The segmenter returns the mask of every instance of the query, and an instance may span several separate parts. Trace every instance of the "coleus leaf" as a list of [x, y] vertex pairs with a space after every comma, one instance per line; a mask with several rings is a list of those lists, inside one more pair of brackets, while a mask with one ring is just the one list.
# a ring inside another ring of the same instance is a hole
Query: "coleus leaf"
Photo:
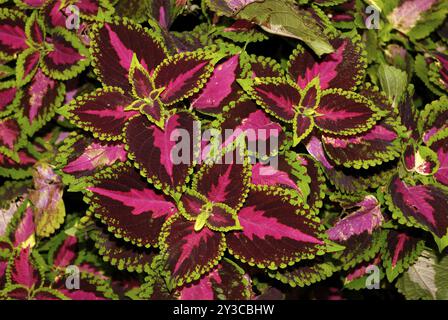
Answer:
[[241, 71], [239, 55], [234, 55], [217, 65], [212, 75], [203, 89], [198, 94], [194, 96], [191, 105], [194, 109], [207, 114], [218, 114], [222, 112], [224, 107], [230, 103], [230, 101], [236, 100], [239, 87], [236, 81], [237, 76], [239, 75]]
[[53, 288], [66, 297], [72, 300], [112, 300], [117, 298], [111, 287], [110, 281], [107, 278], [88, 272], [83, 271], [79, 273], [80, 277], [80, 290], [75, 289], [71, 290], [66, 287], [65, 277], [58, 277], [58, 281], [54, 282], [52, 286]]
[[249, 182], [251, 169], [250, 162], [244, 150], [244, 145], [236, 147], [235, 151], [231, 151], [223, 152], [215, 157], [208, 159], [202, 164], [192, 180], [192, 189], [204, 196], [207, 200], [213, 203], [222, 203], [237, 211], [241, 208], [249, 191]]
[[418, 184], [412, 185], [402, 180], [396, 175], [390, 181], [386, 196], [386, 200], [393, 214], [393, 218], [397, 219], [399, 223], [418, 227], [424, 230], [429, 231], [433, 234], [436, 242], [441, 251], [448, 245], [447, 239], [448, 225], [448, 195], [446, 191], [434, 185], [430, 185]]
[[419, 140], [418, 119], [418, 114], [412, 99], [412, 93], [408, 91], [403, 100], [398, 106], [398, 113], [400, 117], [402, 125], [409, 131], [412, 132], [411, 137], [415, 140]]
[[107, 86], [113, 86], [122, 88], [126, 92], [130, 92], [131, 88], [128, 79], [128, 75], [133, 55], [136, 54], [138, 60], [146, 69], [151, 76], [155, 69], [167, 55], [166, 50], [159, 38], [154, 33], [127, 19], [123, 19], [110, 23], [99, 23], [94, 25], [92, 31], [92, 40], [91, 49], [92, 61], [95, 68], [95, 72], [103, 84]]
[[36, 226], [34, 222], [32, 207], [26, 204], [26, 208], [14, 231], [10, 236], [14, 247], [33, 247], [35, 243]]
[[196, 282], [185, 286], [179, 290], [178, 300], [246, 300], [251, 298], [253, 294], [249, 277], [242, 268], [229, 259], [225, 258], [216, 266], [216, 268]]
[[14, 81], [8, 81], [0, 84], [0, 116], [6, 116], [16, 107], [19, 102], [21, 92], [18, 90]]
[[278, 189], [259, 186], [254, 186], [249, 193], [244, 206], [238, 213], [238, 218], [243, 230], [226, 234], [227, 243], [230, 253], [239, 259], [250, 264], [265, 268], [275, 269], [293, 264], [302, 259], [310, 259], [317, 255], [324, 254], [325, 246], [321, 234], [321, 227], [318, 222], [318, 218], [311, 214], [299, 213], [299, 208], [289, 202], [288, 195]]
[[[295, 176], [293, 176], [291, 172], [293, 169], [297, 172], [301, 174], [306, 177], [306, 168], [299, 165], [292, 167], [284, 157], [280, 157], [279, 160], [278, 169], [272, 166], [266, 165], [261, 164], [263, 163], [256, 163], [252, 168], [251, 183], [255, 185], [276, 186], [281, 187], [287, 190], [291, 190], [291, 195], [295, 195], [297, 197], [306, 197], [307, 189], [303, 188]], [[295, 190], [296, 194], [293, 194]]]
[[46, 27], [43, 21], [37, 11], [34, 11], [31, 15], [26, 21], [25, 30], [28, 42], [30, 43], [30, 47], [39, 50], [39, 46], [45, 43], [47, 33], [46, 31]]
[[46, 76], [39, 68], [29, 84], [22, 88], [23, 92], [20, 102], [23, 109], [23, 115], [24, 127], [28, 127], [28, 134], [32, 135], [40, 129], [44, 125], [55, 115], [56, 109], [60, 106], [63, 101], [65, 92], [65, 86], [60, 84]]
[[94, 136], [102, 140], [122, 140], [124, 127], [128, 120], [139, 113], [132, 110], [126, 112], [125, 108], [132, 103], [133, 99], [126, 95], [122, 89], [115, 87], [106, 87], [102, 89], [98, 89], [92, 93], [78, 97], [69, 104], [60, 109], [59, 113], [69, 118], [71, 122], [84, 129], [93, 133]]
[[66, 80], [74, 78], [86, 68], [89, 64], [89, 53], [82, 43], [80, 39], [68, 30], [59, 27], [54, 29], [52, 32], [51, 37], [46, 39], [46, 43], [50, 45], [50, 49], [45, 54], [42, 59], [42, 70], [53, 79], [62, 80]]
[[275, 272], [268, 272], [269, 276], [278, 280], [293, 287], [300, 286], [298, 287], [310, 286], [310, 285], [323, 280], [332, 276], [333, 272], [337, 269], [332, 262], [310, 261], [303, 261], [292, 267], [282, 270]]
[[5, 118], [0, 120], [0, 152], [14, 160], [19, 161], [16, 151], [24, 144], [25, 132], [21, 127], [17, 120], [13, 118]]
[[154, 190], [149, 188], [145, 182], [133, 168], [126, 164], [116, 164], [110, 173], [106, 168], [104, 173], [100, 173], [92, 186], [88, 188], [89, 191], [87, 195], [90, 204], [89, 211], [107, 225], [109, 230], [116, 236], [139, 246], [158, 246], [157, 242], [160, 231], [165, 221], [177, 211], [175, 204], [167, 197]]
[[170, 56], [160, 63], [154, 71], [153, 78], [154, 87], [161, 90], [159, 98], [165, 105], [171, 105], [198, 92], [206, 83], [213, 71], [213, 66], [222, 58], [223, 54], [214, 53], [213, 50], [205, 49], [203, 50], [197, 50], [193, 52], [185, 52]]
[[448, 127], [448, 99], [444, 96], [438, 100], [434, 101], [426, 106], [420, 115], [418, 124], [418, 128], [422, 136], [422, 140], [426, 143], [429, 143], [430, 139], [442, 130]]
[[43, 276], [41, 272], [34, 266], [30, 248], [26, 247], [17, 252], [11, 259], [8, 267], [7, 274], [8, 283], [11, 284], [21, 285], [28, 290], [30, 290], [35, 287], [39, 287], [43, 280]]
[[344, 251], [337, 252], [333, 254], [333, 257], [341, 262], [344, 270], [347, 270], [355, 266], [360, 262], [367, 261], [374, 258], [385, 244], [387, 233], [383, 230], [377, 229], [370, 233], [366, 231], [358, 235], [354, 235], [345, 241], [336, 241], [337, 244], [345, 247]]
[[224, 112], [219, 120], [214, 123], [216, 128], [221, 131], [218, 141], [210, 140], [210, 147], [221, 148], [226, 148], [238, 142], [245, 135], [246, 144], [248, 148], [249, 155], [257, 157], [258, 159], [265, 160], [277, 154], [279, 150], [285, 145], [286, 139], [284, 129], [276, 122], [269, 117], [261, 110], [257, 106], [254, 102], [244, 96], [234, 102], [232, 102], [224, 108]]
[[151, 264], [155, 254], [154, 252], [130, 246], [126, 243], [119, 239], [113, 239], [113, 237], [99, 228], [97, 228], [92, 235], [95, 242], [95, 246], [98, 250], [98, 252], [103, 258], [103, 260], [108, 261], [111, 265], [115, 266], [120, 270], [126, 269], [127, 271], [140, 273], [144, 271], [149, 273]]
[[321, 140], [326, 153], [337, 165], [343, 165], [347, 167], [353, 167], [357, 169], [362, 167], [365, 168], [378, 165], [384, 162], [390, 161], [398, 157], [401, 152], [401, 135], [403, 131], [402, 127], [389, 118], [386, 118], [381, 120], [368, 131], [351, 136], [346, 137], [327, 135], [323, 135]]
[[319, 105], [315, 111], [317, 115], [314, 117], [316, 127], [326, 132], [342, 135], [351, 135], [368, 130], [380, 119], [383, 113], [375, 107], [370, 100], [358, 94], [352, 92], [344, 91], [340, 89], [328, 89], [322, 93]]
[[115, 162], [125, 162], [127, 158], [127, 153], [123, 144], [119, 143], [99, 141], [93, 138], [87, 138], [78, 134], [74, 133], [64, 139], [64, 143], [59, 149], [59, 153], [55, 161], [61, 169], [63, 181], [66, 185], [70, 185], [72, 188], [78, 185], [82, 187], [84, 182], [90, 179], [93, 175], [106, 167], [112, 166]]
[[335, 50], [334, 52], [319, 58], [314, 55], [300, 46], [296, 48], [290, 57], [288, 63], [288, 72], [291, 78], [297, 83], [300, 88], [304, 89], [315, 77], [319, 77], [320, 85], [322, 89], [339, 88], [350, 91], [354, 90], [360, 83], [364, 77], [366, 66], [366, 60], [362, 45], [359, 37], [353, 39], [349, 38], [341, 37], [329, 41]]
[[152, 1], [146, 1], [130, 0], [126, 3], [120, 1], [116, 2], [114, 6], [115, 8], [115, 12], [116, 16], [124, 17], [137, 23], [142, 23], [147, 22], [150, 17], [151, 9], [151, 5]]
[[129, 157], [133, 160], [136, 167], [140, 169], [141, 173], [157, 188], [162, 190], [166, 193], [172, 195], [185, 189], [185, 183], [189, 181], [189, 176], [197, 159], [198, 153], [197, 143], [200, 142], [200, 137], [195, 136], [199, 134], [196, 125], [196, 118], [193, 114], [183, 111], [170, 116], [165, 123], [164, 131], [155, 125], [151, 125], [144, 116], [132, 118], [126, 128], [126, 142]]
[[369, 234], [382, 225], [384, 218], [381, 212], [380, 205], [377, 199], [371, 195], [367, 195], [360, 202], [354, 203], [351, 205], [344, 205], [344, 210], [347, 210], [356, 208], [356, 210], [340, 220], [327, 231], [330, 240], [335, 241], [346, 241], [354, 236], [360, 235], [366, 232]]
[[241, 78], [279, 78], [284, 77], [285, 73], [283, 68], [277, 61], [273, 59], [268, 57], [245, 53], [240, 55], [241, 64], [243, 65], [243, 69], [241, 73], [242, 77]]
[[[310, 156], [306, 154], [298, 154], [295, 158], [296, 161], [300, 162], [300, 164], [306, 168], [307, 176], [311, 178], [309, 194], [306, 198], [307, 200], [304, 208], [308, 210], [313, 213], [318, 213], [320, 208], [323, 206], [323, 201], [326, 195], [327, 188], [326, 190], [325, 178], [322, 171], [317, 162]], [[291, 174], [302, 180], [307, 179], [294, 170]], [[289, 161], [294, 161], [292, 157]]]
[[370, 284], [369, 278], [375, 270], [379, 270], [379, 281], [381, 281], [384, 277], [385, 272], [381, 269], [381, 256], [379, 255], [369, 261], [364, 262], [351, 269], [345, 277], [344, 282], [344, 288], [352, 290], [360, 290], [368, 288], [367, 286]]
[[[73, 13], [78, 13], [81, 19], [94, 20], [100, 18], [100, 12], [102, 18], [107, 18], [115, 11], [108, 0], [78, 0], [67, 3], [62, 0], [52, 0], [50, 1], [46, 1], [45, 6], [43, 6], [43, 11], [45, 15], [47, 24], [53, 27], [66, 27], [67, 20]], [[70, 5], [76, 5], [77, 11], [71, 9]]]
[[437, 85], [443, 90], [448, 91], [448, 56], [445, 54], [436, 52], [434, 53], [435, 61], [428, 67], [430, 68], [429, 75], [430, 80], [436, 85]]
[[31, 80], [38, 69], [41, 59], [41, 53], [33, 48], [27, 48], [18, 56], [16, 70], [16, 77], [18, 85], [22, 86], [27, 83]]
[[430, 70], [431, 63], [434, 63], [434, 60], [420, 54], [415, 57], [415, 72], [420, 79], [422, 80], [426, 87], [432, 91], [435, 94], [439, 96], [444, 96], [444, 92], [442, 91], [438, 85], [440, 83], [434, 79], [434, 71]]
[[224, 22], [224, 26], [218, 26], [216, 31], [219, 36], [230, 40], [237, 43], [241, 43], [260, 42], [265, 40], [268, 38], [267, 35], [262, 32], [258, 29], [256, 24], [246, 20], [237, 20], [235, 21]]
[[384, 184], [384, 181], [388, 181], [389, 178], [396, 173], [396, 168], [394, 167], [389, 168], [372, 175], [371, 172], [366, 178], [366, 174], [359, 175], [352, 172], [336, 168], [334, 163], [327, 156], [323, 148], [322, 142], [315, 136], [311, 136], [306, 142], [306, 148], [313, 158], [320, 163], [320, 167], [324, 172], [328, 179], [337, 189], [346, 193], [357, 193], [361, 190], [366, 190], [370, 187], [375, 188]]
[[17, 152], [18, 162], [9, 157], [2, 154], [0, 154], [0, 176], [11, 177], [15, 179], [19, 179], [31, 176], [32, 172], [32, 167], [36, 164], [37, 160], [34, 156], [29, 153], [26, 149], [22, 149]]
[[415, 300], [420, 299], [427, 300], [442, 299], [446, 293], [446, 273], [448, 269], [448, 260], [445, 256], [440, 259], [433, 252], [428, 250], [424, 250], [417, 260], [397, 281], [396, 286], [399, 292], [403, 294], [406, 298]]
[[406, 233], [393, 230], [388, 231], [386, 245], [381, 250], [381, 256], [388, 280], [391, 282], [417, 260], [424, 248], [424, 241], [410, 235]]
[[435, 138], [431, 140], [430, 148], [436, 153], [439, 166], [436, 172], [435, 171], [434, 177], [438, 182], [448, 187], [448, 140], [447, 142], [448, 137], [443, 137], [448, 134], [448, 130], [446, 130]]
[[77, 256], [78, 244], [78, 240], [76, 236], [67, 235], [62, 243], [55, 253], [55, 255], [52, 261], [53, 266], [57, 268], [64, 268], [72, 264], [75, 260]]
[[204, 274], [213, 269], [219, 262], [224, 254], [226, 247], [226, 243], [224, 234], [220, 232], [215, 232], [208, 228], [203, 228], [199, 231], [195, 231], [195, 222], [186, 220], [182, 215], [174, 215], [165, 224], [163, 228], [159, 239], [162, 257], [164, 258], [166, 271], [174, 286], [179, 286], [197, 280]]
[[392, 101], [394, 107], [398, 106], [402, 100], [403, 96], [406, 92], [407, 86], [407, 73], [395, 67], [381, 64], [378, 70], [378, 75], [381, 86], [386, 92], [388, 96]]
[[0, 209], [0, 237], [2, 238], [6, 236], [8, 227], [10, 224], [15, 214], [16, 214], [20, 207], [22, 203], [12, 202], [8, 205], [2, 206]]
[[439, 9], [441, 9], [440, 16], [446, 15], [447, 8], [439, 5], [440, 1], [436, 0], [425, 1], [419, 0], [407, 0], [399, 4], [387, 17], [394, 28], [405, 34], [409, 34], [413, 38], [419, 39], [426, 36], [441, 23], [445, 20], [442, 17], [438, 23], [437, 21], [434, 28], [430, 22], [428, 26], [424, 26], [429, 30], [418, 30], [420, 22], [424, 22], [426, 16]]
[[305, 11], [300, 9], [292, 3], [288, 1], [278, 1], [266, 0], [262, 2], [254, 1], [208, 1], [209, 7], [220, 15], [225, 15], [254, 22], [261, 26], [266, 31], [278, 35], [300, 39], [306, 43], [319, 55], [332, 52], [333, 49], [322, 29], [313, 16]]
[[14, 0], [14, 1], [18, 7], [22, 8], [31, 9], [39, 9], [43, 7], [45, 3], [46, 3], [50, 0]]
[[297, 86], [289, 81], [282, 78], [256, 78], [252, 80], [248, 79], [239, 80], [240, 84], [259, 105], [264, 108], [265, 111], [275, 117], [285, 122], [292, 122], [295, 115], [295, 110], [301, 100], [302, 96]]
[[36, 226], [36, 232], [39, 237], [47, 237], [54, 233], [61, 225], [64, 221], [65, 215], [66, 214], [64, 202], [62, 198], [63, 194], [63, 186], [60, 178], [48, 164], [40, 163], [33, 174], [34, 189], [30, 193], [30, 199], [32, 203]]
[[417, 146], [411, 142], [406, 148], [403, 155], [404, 164], [407, 171], [412, 172], [416, 172], [421, 175], [426, 176], [432, 175], [438, 170], [439, 166], [438, 157], [436, 153], [431, 149], [425, 146]]
[[160, 0], [151, 1], [150, 8], [151, 12], [151, 16], [157, 21], [161, 28], [169, 30], [172, 24], [176, 17], [182, 10], [180, 5], [178, 5], [177, 1], [173, 0], [166, 1]]
[[253, 166], [252, 172], [251, 183], [255, 185], [274, 186], [280, 187], [290, 194], [292, 198], [302, 205], [304, 209], [317, 213], [318, 209], [322, 206], [322, 200], [325, 195], [324, 179], [322, 173], [313, 159], [306, 155], [289, 152], [284, 156], [279, 156], [277, 166], [275, 167], [258, 163]]
[[16, 58], [18, 54], [28, 48], [26, 41], [25, 26], [25, 16], [21, 12], [8, 9], [4, 8], [0, 8], [0, 59], [10, 60]]

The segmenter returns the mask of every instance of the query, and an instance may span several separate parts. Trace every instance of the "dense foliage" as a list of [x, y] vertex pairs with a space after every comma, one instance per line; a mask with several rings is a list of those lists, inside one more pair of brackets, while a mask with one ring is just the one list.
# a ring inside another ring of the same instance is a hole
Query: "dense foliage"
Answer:
[[353, 299], [375, 297], [391, 299], [448, 299], [448, 2], [443, 0], [114, 0], [0, 0], [0, 299]]

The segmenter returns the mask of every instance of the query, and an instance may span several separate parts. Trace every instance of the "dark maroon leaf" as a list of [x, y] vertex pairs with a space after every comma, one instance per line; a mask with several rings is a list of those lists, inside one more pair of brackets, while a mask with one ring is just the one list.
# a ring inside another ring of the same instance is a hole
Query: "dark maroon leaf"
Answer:
[[145, 182], [134, 169], [124, 165], [118, 167], [113, 174], [97, 180], [92, 186], [87, 189], [90, 191], [90, 211], [98, 217], [118, 236], [138, 245], [151, 246], [157, 246], [158, 238], [161, 228], [167, 219], [177, 211], [175, 204], [167, 197], [149, 188]]
[[240, 259], [256, 265], [268, 267], [273, 269], [293, 263], [301, 259], [310, 258], [317, 254], [323, 253], [324, 243], [320, 235], [320, 226], [317, 219], [311, 215], [299, 214], [299, 208], [288, 202], [288, 198], [281, 194], [277, 194], [267, 191], [263, 191], [263, 187], [256, 187], [249, 194], [244, 206], [238, 213], [238, 218], [243, 230], [230, 233], [226, 235], [229, 250], [231, 254]]

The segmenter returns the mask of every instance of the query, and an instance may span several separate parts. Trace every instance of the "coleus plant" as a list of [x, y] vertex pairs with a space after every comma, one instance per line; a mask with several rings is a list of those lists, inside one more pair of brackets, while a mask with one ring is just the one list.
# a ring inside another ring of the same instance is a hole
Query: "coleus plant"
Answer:
[[[372, 270], [379, 271], [378, 285], [397, 297], [432, 299], [446, 297], [446, 252], [448, 227], [447, 54], [446, 2], [440, 1], [379, 1], [210, 0], [198, 1], [17, 0], [0, 2], [0, 201], [0, 299], [258, 299], [304, 297], [348, 298], [343, 288], [362, 296]], [[382, 10], [377, 31], [366, 26], [366, 6]], [[79, 270], [80, 289], [67, 285], [67, 272]]]

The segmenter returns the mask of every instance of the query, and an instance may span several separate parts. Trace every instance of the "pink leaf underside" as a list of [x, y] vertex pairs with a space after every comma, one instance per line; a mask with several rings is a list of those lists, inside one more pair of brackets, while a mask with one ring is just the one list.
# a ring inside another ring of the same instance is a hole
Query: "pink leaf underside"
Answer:
[[52, 80], [43, 74], [43, 72], [39, 69], [36, 74], [31, 84], [28, 89], [28, 93], [29, 99], [28, 103], [30, 108], [28, 112], [28, 116], [31, 124], [38, 115], [40, 110], [46, 107], [43, 103], [45, 95], [50, 91], [54, 89], [56, 85], [56, 81]]
[[307, 144], [306, 147], [309, 153], [326, 168], [329, 169], [333, 169], [333, 165], [331, 165], [326, 157], [321, 141], [316, 137], [314, 136], [313, 135]]
[[327, 231], [329, 238], [334, 241], [344, 241], [355, 235], [359, 235], [366, 231], [370, 234], [378, 227], [381, 225], [384, 219], [381, 212], [378, 202], [374, 196], [366, 196], [363, 201], [356, 204], [355, 207], [359, 207], [359, 209], [336, 223], [332, 228]]
[[430, 10], [432, 6], [436, 4], [439, 0], [408, 0], [406, 1], [402, 1], [401, 5], [396, 7], [393, 11], [388, 17], [395, 28], [399, 30], [404, 33], [408, 32], [414, 27], [421, 17], [426, 11]]
[[88, 171], [93, 170], [99, 167], [110, 165], [118, 161], [124, 162], [127, 158], [127, 154], [124, 148], [124, 145], [105, 145], [98, 143], [93, 143], [84, 150], [83, 154], [68, 164], [64, 167], [63, 171], [67, 173], [71, 173], [83, 171]]
[[252, 168], [252, 183], [258, 185], [267, 185], [271, 186], [278, 185], [284, 185], [289, 187], [295, 190], [300, 191], [300, 190], [296, 183], [291, 179], [287, 173], [279, 170], [271, 166], [264, 165], [260, 163], [256, 163]]

